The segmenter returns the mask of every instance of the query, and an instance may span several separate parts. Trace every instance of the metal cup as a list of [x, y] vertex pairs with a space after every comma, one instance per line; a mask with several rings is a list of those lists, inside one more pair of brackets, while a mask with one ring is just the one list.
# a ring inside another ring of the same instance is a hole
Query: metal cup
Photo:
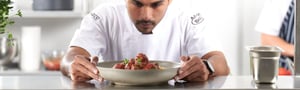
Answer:
[[250, 64], [251, 72], [253, 76], [255, 84], [256, 83], [274, 83], [276, 82], [278, 77], [279, 59], [282, 51], [280, 48], [273, 46], [255, 46], [253, 47], [249, 47], [250, 60]]
[[255, 83], [255, 88], [258, 89], [277, 89], [278, 88], [276, 84], [275, 83], [271, 84], [261, 84], [257, 83], [256, 85]]
[[18, 47], [19, 49], [17, 39], [13, 39], [9, 40], [9, 39], [5, 37], [1, 37], [0, 40], [0, 71], [1, 71], [5, 70], [5, 66], [13, 61], [13, 59], [17, 57], [18, 53]]

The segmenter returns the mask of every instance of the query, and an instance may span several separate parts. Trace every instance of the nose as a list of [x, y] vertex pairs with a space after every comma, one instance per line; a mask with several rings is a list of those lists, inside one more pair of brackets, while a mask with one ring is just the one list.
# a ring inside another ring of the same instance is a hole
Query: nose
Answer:
[[142, 19], [145, 20], [151, 20], [153, 12], [152, 8], [150, 7], [143, 7], [141, 11], [141, 15], [140, 13]]

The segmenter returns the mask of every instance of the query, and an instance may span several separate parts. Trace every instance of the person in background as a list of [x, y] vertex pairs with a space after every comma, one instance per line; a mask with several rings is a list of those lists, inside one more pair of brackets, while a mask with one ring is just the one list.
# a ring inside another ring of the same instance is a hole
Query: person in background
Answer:
[[295, 6], [294, 4], [295, 0], [267, 0], [259, 18], [257, 24], [255, 28], [257, 31], [261, 32], [261, 41], [262, 45], [268, 45], [277, 46], [284, 50], [280, 58], [280, 65], [279, 74], [282, 75], [291, 75], [293, 70], [293, 65], [290, 64], [292, 64], [295, 51], [294, 44], [294, 40], [295, 26], [294, 22], [295, 14], [295, 9], [294, 11]]
[[204, 16], [206, 16], [201, 12], [193, 12], [190, 10], [182, 10], [176, 6], [172, 6], [172, 0], [125, 0], [125, 3], [117, 4], [103, 4], [101, 5], [83, 18], [80, 28], [75, 33], [67, 53], [62, 62], [61, 71], [64, 75], [69, 76], [73, 81], [82, 82], [94, 79], [101, 81], [104, 79], [99, 76], [99, 72], [96, 67], [97, 61], [118, 60], [135, 57], [139, 53], [144, 53], [151, 60], [168, 60], [178, 62], [183, 62], [176, 78], [179, 79], [189, 81], [205, 81], [210, 77], [229, 74], [229, 69], [225, 57], [216, 41], [211, 38], [207, 37], [205, 27], [207, 21]]

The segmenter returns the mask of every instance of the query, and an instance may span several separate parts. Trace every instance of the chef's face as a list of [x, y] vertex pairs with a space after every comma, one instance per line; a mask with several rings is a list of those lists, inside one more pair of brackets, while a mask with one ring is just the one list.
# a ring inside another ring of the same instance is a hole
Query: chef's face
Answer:
[[131, 19], [134, 23], [136, 27], [141, 33], [146, 34], [151, 34], [153, 29], [161, 20], [164, 16], [168, 6], [171, 1], [172, 0], [126, 0], [128, 12]]

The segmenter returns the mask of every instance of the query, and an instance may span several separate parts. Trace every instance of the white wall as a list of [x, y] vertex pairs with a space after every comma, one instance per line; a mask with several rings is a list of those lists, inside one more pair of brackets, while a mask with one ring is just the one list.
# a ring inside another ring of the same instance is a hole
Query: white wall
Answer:
[[[14, 21], [15, 19], [15, 23], [13, 26], [9, 26], [9, 30], [13, 33], [16, 38], [20, 39], [21, 35], [21, 28], [25, 26], [41, 26], [42, 31], [41, 36], [41, 48], [42, 52], [47, 50], [51, 50], [56, 49], [66, 50], [73, 35], [76, 29], [79, 28], [80, 23], [82, 18], [81, 17], [75, 18], [34, 18], [30, 18], [25, 17], [21, 18], [13, 18]], [[32, 6], [33, 0], [14, 0], [12, 1], [16, 1], [16, 9], [20, 9], [24, 12], [32, 11]], [[83, 6], [83, 0], [74, 0], [74, 7], [73, 12], [82, 12], [84, 15]]]
[[192, 4], [188, 6], [193, 6], [207, 8], [209, 14], [210, 14], [208, 18], [210, 19], [213, 24], [210, 26], [209, 30], [214, 30], [215, 32], [215, 36], [219, 38], [223, 47], [229, 66], [231, 70], [231, 75], [248, 75], [250, 74], [249, 63], [249, 58], [247, 50], [246, 51], [245, 46], [253, 45], [257, 45], [260, 44], [260, 37], [258, 32], [254, 31], [254, 27], [255, 25], [261, 10], [265, 1], [266, 0], [191, 0], [190, 4]]
[[240, 66], [242, 66], [241, 70], [239, 70], [239, 73], [242, 75], [249, 75], [250, 73], [250, 61], [248, 53], [246, 49], [245, 50], [245, 46], [258, 45], [260, 45], [260, 34], [256, 31], [254, 29], [256, 23], [260, 14], [264, 4], [266, 0], [242, 0], [241, 4], [241, 8], [243, 8], [239, 11], [241, 16], [239, 17], [241, 18], [240, 22], [242, 27], [241, 30], [243, 31], [241, 34], [241, 45], [240, 50], [239, 52], [243, 54], [238, 54], [242, 56], [243, 57], [239, 60], [242, 60], [242, 62], [240, 62]]
[[80, 22], [81, 22], [81, 18], [70, 18], [66, 19], [56, 18], [58, 19], [52, 18], [46, 19], [42, 19], [34, 18], [36, 19], [30, 18], [23, 18], [21, 19], [14, 19], [16, 23], [12, 26], [9, 27], [9, 30], [11, 30], [15, 37], [19, 39], [20, 41], [21, 33], [21, 28], [25, 26], [41, 26], [41, 31], [42, 29], [41, 36], [41, 50], [43, 51], [57, 49], [66, 50], [73, 35], [76, 29], [79, 28]]
[[[259, 14], [265, 0], [188, 0], [180, 0], [181, 4], [187, 4], [187, 6], [194, 7], [199, 6], [204, 8], [208, 10], [210, 15], [208, 18], [214, 23], [209, 26], [210, 30], [215, 30], [215, 36], [219, 38], [223, 46], [225, 55], [228, 60], [228, 63], [231, 69], [231, 75], [247, 75], [250, 73], [249, 68], [249, 63], [248, 54], [244, 48], [246, 46], [251, 45], [255, 45], [259, 44], [259, 33], [254, 31], [254, 26]], [[12, 30], [16, 37], [20, 37], [21, 29], [22, 26], [33, 25], [38, 25], [42, 26], [42, 39], [41, 46], [42, 50], [59, 49], [66, 49], [75, 31], [80, 25], [81, 18], [52, 19], [31, 19], [25, 18], [21, 19], [16, 19], [16, 24], [8, 29]], [[92, 8], [96, 7], [98, 3], [110, 2], [110, 0], [85, 0], [88, 1], [94, 1], [86, 8]], [[30, 10], [30, 4], [30, 0], [16, 0], [22, 2], [21, 8], [25, 8], [25, 10]], [[80, 5], [81, 0], [76, 0], [75, 11], [79, 11], [83, 8]], [[119, 0], [112, 0], [112, 2], [116, 2]], [[124, 1], [120, 0], [118, 1]]]

